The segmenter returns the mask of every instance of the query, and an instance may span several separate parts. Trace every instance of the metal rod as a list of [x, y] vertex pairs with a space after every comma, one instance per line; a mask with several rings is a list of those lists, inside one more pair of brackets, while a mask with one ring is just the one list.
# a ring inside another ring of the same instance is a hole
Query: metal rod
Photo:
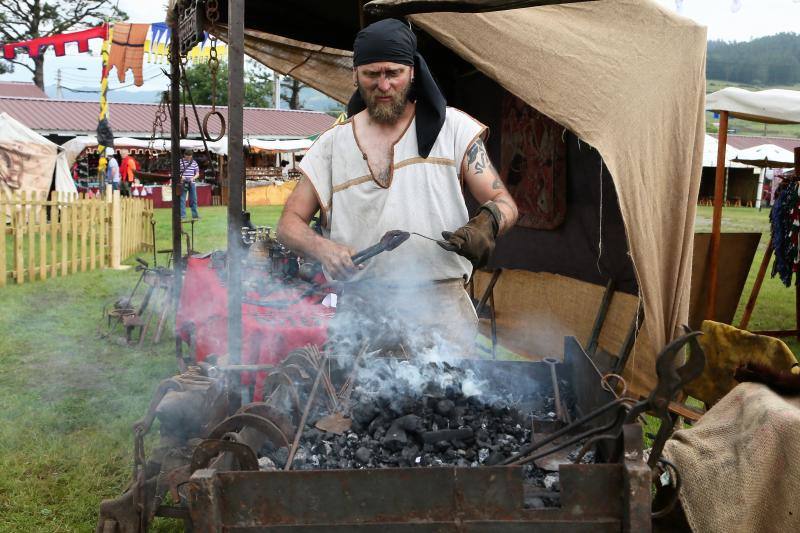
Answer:
[[615, 290], [615, 283], [613, 279], [609, 279], [595, 320], [587, 347], [587, 352], [590, 357], [594, 356], [598, 346], [599, 339], [610, 305], [611, 300]]
[[[173, 283], [173, 289], [174, 309], [177, 310], [181, 292], [183, 261], [182, 263], [180, 203], [182, 197], [180, 190], [181, 181], [179, 164], [180, 160], [180, 59], [180, 41], [179, 28], [177, 19], [172, 28], [171, 50], [170, 57], [170, 100], [168, 108], [170, 112], [171, 151], [170, 156], [172, 199], [172, 237], [174, 278]], [[180, 360], [182, 356], [182, 338], [176, 334], [175, 339], [176, 357]]]
[[710, 243], [707, 276], [707, 297], [705, 319], [714, 320], [716, 315], [716, 302], [719, 254], [720, 248], [722, 211], [725, 181], [725, 162], [728, 122], [728, 111], [720, 111], [720, 117], [718, 141], [717, 165], [715, 179], [715, 189], [711, 239]]
[[490, 309], [491, 331], [492, 353], [492, 359], [495, 360], [497, 359], [497, 346], [498, 342], [497, 329], [496, 312], [494, 292], [492, 291], [490, 295]]
[[242, 339], [242, 267], [243, 247], [241, 240], [242, 214], [242, 183], [244, 176], [243, 131], [244, 69], [244, 0], [228, 0], [229, 42], [228, 117], [229, 128], [228, 137], [228, 183], [229, 187], [227, 236], [228, 256], [227, 272], [228, 276], [228, 348], [230, 364], [235, 365], [241, 363]]
[[291, 469], [291, 466], [299, 444], [309, 412], [315, 398], [317, 390], [323, 374], [325, 373], [324, 365], [327, 360], [323, 360], [320, 365], [313, 385], [308, 397], [308, 399], [302, 415], [296, 430], [292, 446], [283, 470], [287, 471]]
[[495, 269], [485, 291], [476, 307], [476, 314], [479, 316], [489, 297], [493, 292], [494, 287], [498, 280], [502, 272], [502, 269]]
[[556, 413], [559, 420], [566, 423], [566, 419], [564, 413], [564, 408], [562, 403], [556, 368], [557, 360], [546, 356], [542, 361], [549, 366], [552, 383]]
[[150, 223], [151, 227], [153, 243], [153, 262], [154, 268], [158, 266], [157, 263], [156, 237], [156, 221], [151, 219]]
[[641, 300], [638, 305], [636, 314], [624, 342], [620, 350], [617, 361], [612, 372], [621, 376], [623, 373], [629, 357], [635, 344], [638, 332], [644, 318], [644, 310]]

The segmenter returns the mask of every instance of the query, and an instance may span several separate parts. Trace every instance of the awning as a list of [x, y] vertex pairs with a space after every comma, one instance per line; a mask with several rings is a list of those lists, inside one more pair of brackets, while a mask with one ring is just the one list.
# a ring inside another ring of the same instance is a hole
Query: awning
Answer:
[[731, 160], [748, 165], [766, 168], [790, 168], [794, 166], [794, 154], [790, 151], [773, 144], [763, 144], [739, 151]]
[[735, 87], [726, 87], [707, 96], [705, 110], [710, 111], [727, 111], [731, 117], [772, 124], [787, 124], [800, 123], [800, 91], [795, 91], [780, 89], [772, 89], [754, 92]]
[[253, 151], [262, 151], [270, 153], [284, 153], [302, 151], [307, 150], [313, 144], [313, 140], [309, 139], [281, 140], [246, 139], [243, 144]]
[[[703, 158], [703, 167], [717, 167], [718, 147], [718, 140], [713, 136], [706, 134], [704, 139]], [[744, 163], [732, 162], [739, 152], [729, 144], [726, 144], [725, 161], [725, 167], [745, 167]]]

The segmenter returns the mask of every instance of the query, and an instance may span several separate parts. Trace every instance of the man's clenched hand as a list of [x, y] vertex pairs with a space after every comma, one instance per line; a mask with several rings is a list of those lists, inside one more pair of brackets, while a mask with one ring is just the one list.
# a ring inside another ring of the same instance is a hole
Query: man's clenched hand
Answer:
[[319, 250], [314, 253], [316, 259], [321, 263], [325, 270], [333, 279], [343, 281], [348, 279], [360, 269], [353, 264], [351, 257], [357, 252], [354, 249], [329, 240], [322, 240], [322, 244]]

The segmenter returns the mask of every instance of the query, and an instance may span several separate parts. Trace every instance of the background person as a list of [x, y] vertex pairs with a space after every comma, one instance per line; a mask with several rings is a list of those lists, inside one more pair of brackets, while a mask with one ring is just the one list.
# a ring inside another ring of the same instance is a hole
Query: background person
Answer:
[[120, 190], [120, 175], [119, 162], [115, 156], [115, 152], [113, 148], [107, 148], [106, 151], [107, 164], [106, 175], [107, 182], [112, 185], [112, 190]]
[[122, 194], [129, 196], [131, 191], [131, 187], [135, 179], [135, 172], [141, 168], [137, 160], [127, 151], [122, 154], [124, 156], [120, 165], [120, 170], [122, 190]]
[[186, 219], [186, 201], [188, 195], [193, 218], [198, 219], [200, 218], [198, 211], [196, 185], [195, 181], [199, 174], [199, 167], [197, 162], [193, 158], [193, 152], [190, 150], [185, 150], [183, 159], [180, 161], [179, 166], [182, 182], [182, 188], [180, 204], [180, 214], [182, 219]]

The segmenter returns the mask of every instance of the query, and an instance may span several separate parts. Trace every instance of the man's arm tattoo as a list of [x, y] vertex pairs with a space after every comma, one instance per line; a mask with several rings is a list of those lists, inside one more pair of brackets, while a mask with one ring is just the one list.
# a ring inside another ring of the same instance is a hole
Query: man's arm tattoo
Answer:
[[500, 178], [496, 178], [493, 182], [492, 185], [492, 189], [495, 190], [503, 189], [505, 187], [504, 186]]
[[[502, 198], [498, 198], [493, 201], [497, 204], [503, 204], [509, 208], [510, 208], [511, 212], [514, 213], [516, 212], [516, 207], [510, 202], [509, 201]], [[498, 209], [499, 213], [500, 211], [501, 218], [504, 222], [506, 218], [506, 216], [503, 212], [503, 211]]]
[[487, 155], [483, 141], [478, 138], [469, 149], [467, 154], [468, 158], [467, 163], [468, 168], [474, 165], [474, 169], [475, 174], [482, 174], [484, 170], [492, 168], [492, 164]]

